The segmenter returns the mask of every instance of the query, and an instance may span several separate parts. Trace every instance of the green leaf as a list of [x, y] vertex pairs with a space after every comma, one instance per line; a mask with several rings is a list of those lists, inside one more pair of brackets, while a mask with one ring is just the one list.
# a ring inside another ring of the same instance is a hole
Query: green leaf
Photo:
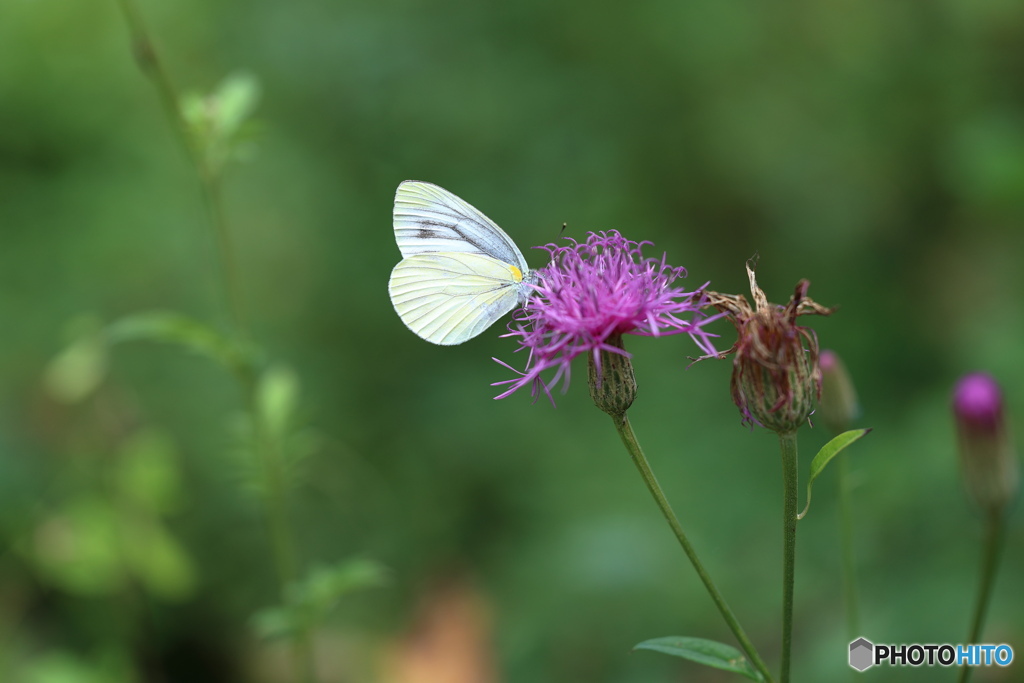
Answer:
[[48, 650], [35, 655], [23, 665], [18, 674], [11, 678], [22, 683], [127, 683], [138, 680], [127, 658], [119, 651], [108, 652], [98, 657], [83, 658], [71, 652], [62, 650]]
[[740, 651], [730, 646], [710, 640], [699, 638], [670, 636], [647, 640], [635, 646], [634, 650], [651, 650], [682, 658], [712, 667], [736, 673], [762, 683], [765, 679], [748, 661]]
[[29, 551], [42, 579], [72, 594], [89, 597], [111, 595], [123, 586], [126, 575], [119, 549], [117, 513], [108, 501], [98, 496], [89, 495], [72, 500], [64, 510], [41, 521], [34, 532]]
[[252, 348], [233, 339], [188, 316], [168, 311], [152, 311], [132, 315], [111, 323], [106, 329], [108, 342], [117, 343], [132, 341], [153, 341], [178, 345], [215, 361], [230, 371], [234, 372], [254, 363], [256, 354]]
[[258, 389], [258, 403], [261, 417], [274, 438], [282, 439], [286, 434], [298, 401], [299, 389], [298, 379], [292, 370], [282, 365], [275, 365], [266, 370], [260, 378]]
[[870, 432], [870, 428], [847, 431], [837, 436], [824, 445], [812, 460], [810, 468], [810, 474], [807, 489], [807, 498], [804, 510], [796, 518], [801, 520], [808, 511], [811, 499], [811, 492], [813, 483], [832, 459], [836, 457], [841, 451]]
[[211, 94], [188, 93], [182, 97], [179, 106], [181, 115], [187, 126], [191, 143], [198, 154], [205, 172], [218, 176], [227, 161], [244, 157], [248, 151], [247, 143], [251, 140], [253, 128], [251, 117], [259, 101], [260, 90], [258, 81], [250, 74], [240, 73], [229, 75]]
[[270, 640], [288, 637], [298, 630], [298, 625], [293, 611], [280, 607], [272, 607], [260, 610], [252, 618], [251, 623], [254, 631], [259, 638]]
[[218, 133], [227, 139], [236, 135], [244, 122], [252, 115], [259, 101], [260, 89], [257, 79], [249, 73], [236, 73], [225, 78], [211, 97], [214, 108], [213, 115]]
[[102, 381], [106, 373], [108, 363], [107, 348], [101, 329], [99, 321], [92, 317], [73, 321], [74, 340], [49, 363], [44, 376], [44, 384], [49, 393], [58, 400], [67, 403], [75, 403], [82, 400], [92, 393]]
[[290, 605], [284, 607], [276, 606], [261, 610], [253, 616], [252, 625], [258, 636], [269, 639], [287, 637], [299, 630], [300, 626], [313, 627], [321, 623], [335, 606], [339, 599], [355, 591], [382, 585], [387, 581], [388, 571], [376, 561], [358, 558], [340, 562], [333, 566], [324, 566], [313, 568], [307, 577], [292, 586], [289, 592]]
[[120, 495], [139, 509], [157, 515], [173, 512], [181, 506], [183, 492], [177, 456], [173, 443], [162, 433], [152, 430], [143, 430], [127, 439], [122, 446], [114, 471], [114, 482]]
[[123, 543], [122, 548], [125, 562], [141, 585], [155, 597], [167, 601], [182, 601], [193, 593], [197, 580], [195, 568], [185, 550], [156, 519], [121, 517], [120, 527]]
[[359, 590], [383, 585], [387, 578], [387, 571], [383, 566], [372, 560], [358, 558], [344, 561], [334, 566], [322, 566], [313, 568], [307, 577], [295, 587], [294, 598], [296, 606], [321, 614], [326, 614], [340, 598], [349, 593]]

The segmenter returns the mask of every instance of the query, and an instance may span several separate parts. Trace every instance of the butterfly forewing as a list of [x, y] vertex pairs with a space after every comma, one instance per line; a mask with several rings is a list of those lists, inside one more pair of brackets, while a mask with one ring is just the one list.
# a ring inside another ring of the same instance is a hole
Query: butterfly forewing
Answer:
[[515, 266], [526, 276], [527, 265], [522, 254], [506, 233], [482, 213], [460, 198], [433, 184], [419, 181], [403, 181], [396, 192], [393, 218], [397, 244], [405, 257], [426, 253], [449, 252], [482, 254]]

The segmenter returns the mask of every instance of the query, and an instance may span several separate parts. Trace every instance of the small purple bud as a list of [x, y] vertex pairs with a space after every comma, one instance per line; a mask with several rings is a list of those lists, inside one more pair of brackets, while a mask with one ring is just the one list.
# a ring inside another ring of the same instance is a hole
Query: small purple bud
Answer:
[[980, 507], [999, 511], [1015, 496], [1018, 485], [1018, 466], [1004, 418], [1004, 402], [1000, 387], [993, 377], [984, 373], [971, 373], [961, 378], [953, 393], [953, 410], [957, 428], [962, 468], [968, 493]]
[[1003, 400], [1001, 391], [996, 381], [990, 375], [983, 373], [973, 373], [962, 377], [954, 392], [954, 411], [959, 421], [973, 429], [992, 431], [1000, 430], [1003, 419]]

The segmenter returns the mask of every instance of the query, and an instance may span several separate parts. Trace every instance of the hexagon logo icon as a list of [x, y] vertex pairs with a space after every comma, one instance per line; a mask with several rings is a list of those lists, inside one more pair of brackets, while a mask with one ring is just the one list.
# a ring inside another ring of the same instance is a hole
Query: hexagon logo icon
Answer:
[[873, 643], [862, 637], [850, 643], [849, 648], [849, 665], [858, 671], [862, 672], [873, 665]]

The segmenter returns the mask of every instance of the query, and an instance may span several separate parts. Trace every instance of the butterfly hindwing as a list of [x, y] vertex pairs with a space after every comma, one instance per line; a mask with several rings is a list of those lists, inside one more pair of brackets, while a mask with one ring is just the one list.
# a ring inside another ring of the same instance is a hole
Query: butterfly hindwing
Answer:
[[421, 253], [403, 259], [393, 270], [389, 284], [389, 291], [393, 305], [403, 321], [413, 332], [430, 342], [443, 345], [459, 344], [478, 335], [511, 310], [526, 296], [526, 285], [515, 278], [508, 264], [487, 255], [463, 252]]

